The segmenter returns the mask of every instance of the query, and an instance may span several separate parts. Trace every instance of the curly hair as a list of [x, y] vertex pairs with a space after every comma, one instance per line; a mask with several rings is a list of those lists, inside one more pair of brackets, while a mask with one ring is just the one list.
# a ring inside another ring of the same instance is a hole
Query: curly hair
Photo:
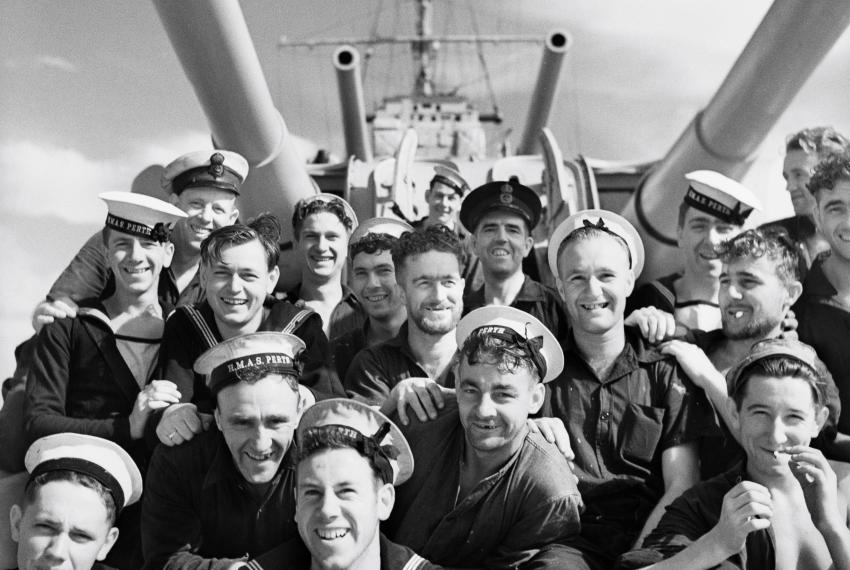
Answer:
[[118, 510], [113, 495], [107, 487], [91, 476], [77, 471], [61, 469], [42, 473], [31, 479], [26, 485], [22, 505], [24, 509], [35, 501], [37, 490], [48, 483], [56, 481], [67, 481], [93, 490], [102, 500], [106, 510], [108, 523], [114, 526]]
[[397, 271], [403, 269], [405, 261], [410, 257], [423, 254], [430, 251], [437, 251], [451, 254], [457, 258], [459, 267], [463, 265], [464, 255], [463, 245], [455, 232], [442, 225], [435, 225], [403, 234], [392, 246], [392, 257], [394, 265]]
[[830, 155], [817, 164], [811, 177], [807, 185], [808, 190], [815, 198], [819, 203], [820, 199], [820, 194], [822, 190], [832, 190], [839, 181], [850, 181], [850, 150], [843, 153]]
[[774, 264], [776, 273], [785, 285], [801, 279], [799, 269], [800, 257], [785, 229], [768, 229], [751, 229], [743, 232], [717, 246], [716, 250], [719, 257], [723, 263], [727, 264], [733, 261], [747, 257], [759, 258], [766, 256], [769, 261]]
[[528, 369], [535, 381], [541, 380], [537, 366], [533, 362], [531, 354], [526, 350], [514, 344], [508, 343], [501, 339], [488, 335], [473, 335], [468, 337], [460, 351], [460, 358], [465, 359], [468, 365], [484, 364], [495, 365], [500, 374], [512, 374], [521, 369]]
[[324, 199], [306, 199], [298, 202], [294, 210], [292, 218], [292, 225], [294, 232], [295, 239], [299, 239], [301, 230], [305, 219], [312, 214], [323, 212], [328, 212], [336, 216], [344, 226], [348, 232], [352, 232], [354, 225], [354, 221], [350, 218], [342, 201], [338, 199], [322, 200]]
[[370, 255], [379, 253], [385, 251], [391, 251], [394, 243], [399, 239], [387, 233], [368, 233], [360, 239], [353, 243], [349, 243], [349, 250], [348, 257], [349, 261], [353, 262], [355, 256], [361, 253], [366, 253]]
[[850, 143], [846, 138], [831, 127], [815, 127], [804, 129], [791, 135], [786, 140], [786, 152], [800, 150], [808, 154], [816, 154], [819, 160], [824, 159], [828, 155], [845, 152], [850, 147]]
[[201, 259], [203, 264], [207, 266], [220, 261], [223, 250], [257, 240], [262, 247], [270, 270], [276, 266], [280, 255], [279, 243], [281, 231], [280, 223], [275, 216], [269, 213], [263, 213], [244, 224], [239, 223], [214, 230], [201, 244]]

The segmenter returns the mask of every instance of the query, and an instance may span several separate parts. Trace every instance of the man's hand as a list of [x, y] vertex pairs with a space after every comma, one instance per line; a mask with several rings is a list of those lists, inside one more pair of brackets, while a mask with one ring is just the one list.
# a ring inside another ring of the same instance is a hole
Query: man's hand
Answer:
[[561, 418], [541, 417], [543, 418], [530, 418], [527, 420], [530, 431], [534, 433], [540, 433], [546, 441], [557, 446], [559, 450], [566, 459], [571, 462], [576, 457], [572, 449], [569, 435]]
[[175, 446], [190, 440], [197, 434], [207, 430], [213, 421], [213, 416], [209, 414], [200, 414], [194, 404], [188, 403], [180, 403], [169, 406], [164, 412], [156, 429], [156, 434], [160, 442], [167, 446]]
[[661, 353], [675, 357], [685, 373], [697, 386], [704, 389], [713, 388], [720, 392], [727, 393], [727, 388], [725, 378], [714, 366], [703, 350], [696, 345], [678, 340], [673, 340], [662, 343], [659, 347]]
[[770, 493], [767, 488], [757, 483], [749, 481], [742, 481], [730, 490], [724, 497], [720, 518], [717, 524], [709, 533], [715, 544], [722, 554], [722, 560], [738, 552], [744, 547], [747, 535], [756, 530], [769, 528], [773, 512]]
[[68, 318], [74, 318], [77, 314], [78, 306], [73, 300], [66, 296], [49, 299], [51, 298], [46, 299], [37, 305], [32, 316], [32, 325], [35, 331], [39, 332], [42, 327], [47, 324], [53, 322], [57, 319]]
[[677, 324], [673, 315], [653, 307], [644, 307], [634, 311], [625, 319], [624, 324], [628, 326], [635, 326], [639, 327], [642, 336], [650, 343], [657, 343], [676, 336], [681, 336], [688, 332], [686, 328]]
[[153, 380], [141, 390], [137, 396], [131, 413], [129, 417], [131, 437], [139, 440], [143, 435], [144, 426], [150, 414], [154, 410], [163, 408], [180, 401], [180, 393], [173, 382], [165, 380]]
[[802, 488], [806, 503], [813, 523], [820, 531], [826, 528], [837, 528], [842, 525], [843, 517], [839, 509], [838, 484], [836, 475], [829, 463], [821, 451], [801, 445], [787, 448], [789, 455], [789, 468]]
[[392, 390], [388, 398], [381, 407], [381, 411], [387, 415], [397, 411], [400, 421], [406, 426], [409, 422], [407, 411], [408, 406], [422, 422], [437, 418], [438, 410], [444, 408], [446, 396], [454, 395], [454, 390], [442, 387], [430, 378], [418, 377], [416, 378], [408, 378], [398, 383]]

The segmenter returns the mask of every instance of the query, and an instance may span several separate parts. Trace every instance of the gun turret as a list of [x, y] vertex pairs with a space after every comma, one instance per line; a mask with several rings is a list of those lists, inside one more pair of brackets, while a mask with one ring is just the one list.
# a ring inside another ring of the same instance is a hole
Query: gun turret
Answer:
[[624, 216], [635, 224], [646, 244], [647, 256], [644, 274], [647, 279], [674, 270], [678, 257], [674, 253], [677, 211], [687, 188], [683, 174], [696, 169], [713, 169], [739, 180], [750, 168], [755, 151], [818, 64], [842, 34], [850, 21], [850, 2], [838, 0], [776, 0], [767, 13], [723, 83], [706, 108], [698, 113], [667, 154], [640, 183], [623, 212]]
[[520, 143], [517, 149], [517, 154], [522, 155], [533, 154], [539, 150], [539, 137], [542, 128], [546, 127], [554, 100], [557, 92], [563, 60], [571, 42], [569, 35], [565, 31], [556, 30], [549, 34], [545, 43], [541, 63], [536, 82], [529, 106], [529, 110]]
[[336, 70], [342, 113], [346, 150], [348, 155], [365, 162], [372, 162], [372, 151], [367, 126], [362, 81], [360, 73], [360, 58], [358, 50], [350, 45], [345, 45], [338, 48], [333, 55], [333, 64]]
[[[247, 219], [261, 212], [271, 211], [282, 221], [284, 241], [292, 241], [290, 220], [297, 201], [316, 192], [284, 121], [274, 105], [238, 0], [154, 0], [154, 4], [172, 45], [207, 117], [215, 146], [239, 152], [248, 159], [251, 169], [240, 199], [241, 218]], [[282, 260], [282, 277], [300, 274], [289, 267], [291, 261]]]

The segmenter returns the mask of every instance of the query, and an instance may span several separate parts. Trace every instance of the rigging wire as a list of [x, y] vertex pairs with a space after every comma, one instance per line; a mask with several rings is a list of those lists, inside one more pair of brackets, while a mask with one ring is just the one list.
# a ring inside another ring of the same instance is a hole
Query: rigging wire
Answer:
[[[479, 62], [483, 70], [484, 78], [494, 115], [499, 115], [499, 109], [488, 66], [485, 59], [481, 42], [476, 42], [476, 51]], [[467, 0], [467, 5], [469, 9], [473, 31], [475, 36], [480, 36], [477, 19], [471, 3]]]

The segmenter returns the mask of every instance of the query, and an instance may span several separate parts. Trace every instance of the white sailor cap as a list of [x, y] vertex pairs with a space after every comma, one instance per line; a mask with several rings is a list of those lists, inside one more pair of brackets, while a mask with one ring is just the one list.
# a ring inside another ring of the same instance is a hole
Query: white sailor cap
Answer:
[[59, 433], [40, 438], [32, 443], [25, 455], [24, 462], [31, 480], [41, 474], [54, 471], [65, 470], [76, 472], [90, 476], [105, 486], [111, 493], [118, 511], [138, 501], [142, 492], [142, 479], [139, 469], [128, 453], [114, 442], [93, 436], [75, 433]]
[[631, 269], [636, 279], [641, 274], [645, 259], [645, 250], [639, 234], [632, 224], [620, 215], [601, 209], [590, 209], [577, 212], [566, 219], [556, 228], [549, 241], [548, 250], [548, 258], [550, 269], [555, 277], [558, 278], [558, 259], [562, 243], [576, 230], [585, 227], [595, 227], [621, 238], [626, 244], [629, 251], [631, 263]]
[[232, 192], [238, 195], [249, 171], [248, 161], [241, 155], [233, 151], [221, 150], [210, 151], [203, 150], [185, 154], [172, 161], [165, 169], [162, 176], [162, 186], [167, 192], [179, 195], [187, 188], [215, 188]]
[[108, 211], [105, 223], [106, 227], [128, 234], [153, 239], [160, 242], [168, 241], [168, 235], [167, 226], [182, 218], [186, 218], [187, 214], [173, 205], [162, 200], [145, 195], [127, 192], [112, 191], [99, 194], [99, 198], [106, 203]]
[[307, 348], [303, 340], [291, 334], [267, 331], [246, 334], [228, 339], [212, 347], [199, 356], [194, 364], [194, 371], [206, 377], [206, 383], [211, 392], [215, 395], [227, 386], [238, 383], [245, 374], [265, 369], [270, 373], [299, 377], [302, 370], [300, 355]]
[[436, 183], [442, 184], [454, 190], [461, 198], [469, 191], [470, 187], [466, 181], [456, 169], [446, 165], [441, 164], [437, 164], [433, 167], [435, 173], [430, 182], [430, 188]]
[[525, 347], [538, 369], [543, 384], [560, 376], [564, 366], [564, 357], [562, 349], [554, 334], [541, 322], [533, 316], [516, 308], [503, 306], [485, 306], [472, 311], [461, 319], [456, 329], [457, 346], [462, 350], [469, 336], [495, 336], [507, 343], [514, 343]]
[[689, 187], [684, 198], [684, 202], [694, 208], [714, 216], [727, 223], [742, 226], [753, 210], [762, 208], [761, 202], [753, 192], [740, 183], [716, 171], [704, 170], [697, 170], [684, 175], [689, 183]]
[[398, 426], [382, 413], [361, 402], [344, 398], [335, 398], [321, 401], [308, 408], [303, 414], [296, 433], [299, 457], [304, 458], [314, 451], [325, 447], [326, 438], [321, 437], [321, 433], [332, 433], [335, 441], [343, 440], [366, 457], [370, 458], [385, 482], [398, 486], [409, 479], [414, 470], [414, 459], [410, 446]]
[[351, 245], [355, 243], [369, 234], [384, 234], [397, 239], [405, 232], [412, 232], [414, 229], [411, 225], [403, 221], [397, 219], [384, 217], [374, 217], [366, 220], [358, 225], [352, 234], [350, 240]]
[[358, 226], [358, 219], [352, 206], [347, 201], [336, 195], [328, 193], [320, 193], [302, 199], [296, 204], [294, 217], [299, 215], [299, 213], [310, 204], [317, 201], [321, 201], [327, 203], [337, 203], [342, 206], [347, 220], [341, 220], [344, 226], [351, 232]]

